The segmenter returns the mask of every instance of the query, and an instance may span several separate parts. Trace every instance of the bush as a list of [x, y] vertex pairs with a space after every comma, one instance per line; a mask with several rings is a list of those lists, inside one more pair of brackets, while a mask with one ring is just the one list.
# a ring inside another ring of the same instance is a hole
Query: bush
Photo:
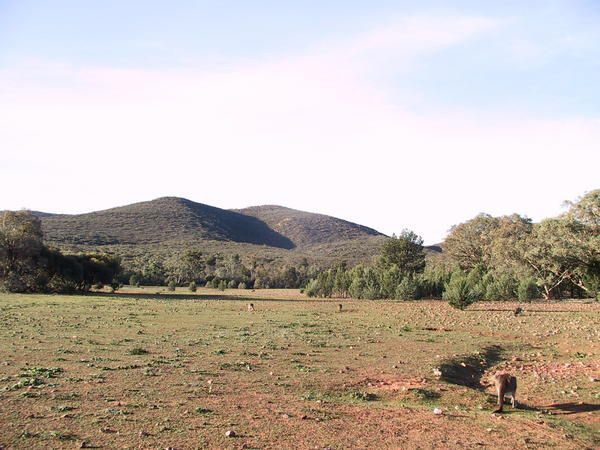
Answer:
[[315, 279], [311, 279], [307, 284], [304, 290], [304, 291], [308, 297], [317, 297], [319, 294], [319, 284], [317, 280]]
[[137, 287], [139, 287], [140, 283], [140, 279], [138, 275], [136, 274], [132, 274], [129, 279], [129, 285]]
[[493, 277], [490, 273], [483, 278], [483, 284], [485, 287], [485, 293], [484, 298], [487, 300], [507, 300], [514, 299], [516, 296], [517, 285], [513, 277], [507, 274], [503, 274], [497, 277]]
[[193, 281], [189, 283], [188, 289], [192, 292], [196, 292], [197, 288], [196, 283]]
[[237, 287], [239, 289], [247, 289], [247, 287], [246, 283], [242, 282], [240, 282]]
[[167, 285], [169, 291], [175, 291], [177, 286], [176, 282], [172, 280], [168, 283], [168, 287]]
[[218, 288], [220, 291], [224, 291], [227, 287], [227, 283], [226, 280], [220, 280], [218, 284]]
[[395, 292], [395, 299], [400, 300], [413, 300], [419, 298], [419, 287], [417, 282], [414, 277], [410, 276], [405, 276], [402, 280], [397, 286]]
[[517, 291], [518, 299], [522, 301], [529, 301], [539, 297], [539, 291], [537, 286], [535, 282], [532, 278], [525, 278], [520, 280]]
[[468, 279], [462, 271], [455, 271], [452, 275], [449, 282], [446, 284], [443, 296], [443, 300], [448, 300], [450, 305], [455, 308], [463, 310], [468, 306], [476, 301], [478, 297], [477, 292], [471, 285]]
[[227, 285], [228, 288], [233, 289], [237, 288], [238, 283], [234, 280], [233, 279], [229, 281]]

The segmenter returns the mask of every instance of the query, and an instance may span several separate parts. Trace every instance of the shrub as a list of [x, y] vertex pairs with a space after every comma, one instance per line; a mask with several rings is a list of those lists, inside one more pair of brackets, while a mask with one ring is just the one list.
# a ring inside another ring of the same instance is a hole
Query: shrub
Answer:
[[455, 271], [452, 275], [449, 282], [446, 284], [443, 296], [443, 300], [448, 300], [450, 305], [455, 308], [462, 310], [477, 300], [477, 292], [471, 285], [468, 279], [462, 271]]
[[175, 291], [177, 286], [176, 282], [174, 280], [170, 280], [172, 281], [169, 281], [168, 286], [167, 286], [169, 291]]
[[240, 282], [237, 287], [239, 289], [247, 289], [247, 287], [246, 283], [242, 282]]
[[226, 289], [227, 285], [227, 284], [226, 280], [220, 280], [218, 284], [218, 288], [220, 291], [224, 291]]
[[360, 299], [364, 298], [365, 282], [364, 278], [360, 275], [356, 275], [352, 280], [351, 284], [349, 289], [351, 297], [355, 298]]
[[233, 289], [237, 288], [238, 283], [234, 280], [233, 279], [229, 281], [227, 285], [228, 288]]
[[418, 298], [419, 291], [419, 287], [417, 282], [414, 277], [410, 276], [405, 276], [402, 280], [397, 286], [395, 292], [395, 298], [398, 300], [413, 300]]
[[494, 277], [489, 274], [484, 277], [485, 293], [484, 298], [487, 300], [509, 300], [515, 298], [517, 289], [516, 282], [512, 276], [505, 274], [495, 277]]
[[304, 290], [304, 291], [308, 297], [317, 297], [319, 294], [319, 284], [317, 280], [315, 279], [311, 279], [307, 284]]
[[196, 283], [193, 281], [189, 283], [188, 289], [192, 292], [196, 292], [197, 288]]
[[524, 278], [520, 280], [517, 291], [518, 299], [522, 301], [529, 301], [539, 297], [539, 291], [537, 286], [535, 282], [532, 278]]
[[138, 275], [136, 274], [132, 274], [129, 279], [129, 285], [137, 287], [139, 287], [140, 283], [140, 280]]

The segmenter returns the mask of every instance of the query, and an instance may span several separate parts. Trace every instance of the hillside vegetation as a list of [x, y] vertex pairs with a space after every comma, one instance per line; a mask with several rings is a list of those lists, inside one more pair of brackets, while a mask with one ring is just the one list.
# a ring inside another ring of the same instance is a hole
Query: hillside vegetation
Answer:
[[256, 258], [293, 264], [305, 259], [329, 265], [333, 262], [345, 260], [351, 262], [370, 261], [378, 252], [386, 236], [371, 228], [329, 216], [301, 211], [279, 206], [259, 206], [236, 210], [227, 210], [175, 197], [165, 197], [150, 201], [89, 213], [72, 215], [32, 212], [41, 219], [46, 243], [71, 251], [101, 251], [120, 255], [126, 261], [141, 257], [155, 256], [162, 259], [174, 253], [179, 253], [192, 249], [208, 253], [239, 254], [245, 259]]
[[242, 214], [254, 217], [264, 222], [272, 229], [291, 240], [296, 247], [305, 247], [314, 245], [366, 238], [370, 236], [383, 236], [382, 234], [371, 228], [326, 215], [309, 213], [280, 206], [272, 205], [245, 208], [237, 211]]
[[59, 244], [106, 245], [123, 245], [163, 243], [173, 241], [185, 241], [192, 242], [204, 240], [229, 241], [265, 245], [273, 247], [291, 249], [294, 245], [291, 240], [270, 228], [262, 221], [254, 217], [175, 197], [165, 197], [158, 199], [86, 214], [72, 215], [40, 215], [47, 241]]

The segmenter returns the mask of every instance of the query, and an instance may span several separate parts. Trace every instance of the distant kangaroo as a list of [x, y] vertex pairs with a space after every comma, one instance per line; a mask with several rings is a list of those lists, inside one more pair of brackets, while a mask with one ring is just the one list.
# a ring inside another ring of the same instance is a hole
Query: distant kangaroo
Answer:
[[338, 312], [342, 312], [343, 306], [342, 304], [338, 304]]
[[248, 311], [250, 312], [255, 311], [255, 309], [253, 303], [249, 303], [247, 306]]
[[516, 316], [520, 315], [523, 311], [521, 307], [516, 307], [518, 308], [515, 308], [513, 312], [514, 312], [514, 316]]
[[512, 407], [515, 408], [516, 400], [517, 382], [517, 378], [508, 373], [499, 373], [494, 375], [494, 380], [498, 398], [498, 409], [495, 410], [494, 413], [498, 413], [503, 411], [504, 399], [506, 397], [510, 397], [511, 401]]

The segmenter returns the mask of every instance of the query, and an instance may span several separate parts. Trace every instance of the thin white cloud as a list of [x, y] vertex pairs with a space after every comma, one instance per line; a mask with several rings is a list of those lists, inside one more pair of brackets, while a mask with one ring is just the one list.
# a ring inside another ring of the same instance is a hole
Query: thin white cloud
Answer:
[[[456, 111], [434, 114], [417, 114], [392, 100], [385, 86], [371, 83], [365, 73], [393, 60], [395, 70], [410, 70], [420, 57], [472, 39], [497, 27], [497, 22], [476, 18], [413, 18], [339, 42], [329, 42], [296, 57], [212, 71], [202, 70], [145, 71], [35, 63], [0, 73], [0, 146], [2, 153], [0, 189], [12, 195], [4, 197], [0, 208], [28, 207], [59, 212], [87, 211], [167, 195], [179, 195], [221, 207], [237, 207], [260, 203], [275, 203], [332, 214], [392, 233], [409, 226], [431, 242], [440, 239], [449, 226], [484, 210], [494, 213], [521, 212], [536, 216], [557, 212], [563, 199], [572, 198], [593, 186], [594, 164], [584, 164], [566, 185], [560, 183], [567, 158], [598, 163], [599, 121], [586, 119], [554, 121], [522, 117], [495, 117]], [[24, 162], [24, 171], [3, 164], [7, 158]]]

